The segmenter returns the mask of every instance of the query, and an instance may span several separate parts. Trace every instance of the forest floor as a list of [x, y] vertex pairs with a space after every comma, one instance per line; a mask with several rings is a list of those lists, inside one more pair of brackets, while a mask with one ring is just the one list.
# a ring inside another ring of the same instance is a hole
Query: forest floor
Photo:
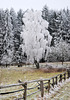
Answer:
[[[3, 85], [16, 84], [18, 83], [18, 80], [22, 80], [22, 82], [27, 81], [34, 80], [42, 78], [44, 79], [45, 78], [49, 78], [58, 74], [64, 71], [65, 70], [55, 70], [57, 69], [53, 70], [53, 67], [52, 69], [49, 63], [49, 67], [47, 70], [46, 65], [47, 64], [41, 64], [41, 68], [40, 69], [36, 69], [35, 66], [33, 69], [32, 65], [29, 65], [21, 67], [13, 66], [6, 68], [0, 68], [0, 85]], [[18, 95], [18, 93], [11, 95], [10, 94], [8, 98], [8, 94], [7, 96], [0, 96], [0, 100], [15, 100], [12, 98], [16, 98], [17, 96], [17, 98], [22, 96], [23, 92], [19, 93]], [[19, 87], [9, 88], [9, 90], [7, 89], [4, 90], [3, 88], [3, 91], [1, 89], [0, 92], [1, 92], [11, 91], [22, 88], [22, 86]], [[30, 84], [29, 87], [30, 87], [35, 84]], [[53, 64], [54, 67], [54, 65], [56, 66], [59, 64], [55, 65], [57, 64]], [[28, 92], [30, 93], [33, 91]], [[30, 100], [32, 99], [27, 99]], [[42, 67], [43, 65], [43, 69]]]

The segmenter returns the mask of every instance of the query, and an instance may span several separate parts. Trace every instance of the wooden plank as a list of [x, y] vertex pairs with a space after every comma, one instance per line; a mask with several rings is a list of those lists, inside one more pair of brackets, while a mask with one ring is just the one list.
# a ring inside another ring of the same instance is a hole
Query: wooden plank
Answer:
[[25, 82], [21, 83], [13, 84], [10, 85], [0, 86], [0, 89], [5, 88], [13, 87], [23, 85]]
[[31, 96], [33, 94], [40, 92], [40, 90], [33, 92], [32, 93], [27, 95], [27, 96]]
[[24, 90], [25, 89], [21, 89], [19, 90], [12, 91], [10, 92], [6, 92], [0, 93], [0, 95], [12, 94], [13, 93], [19, 92]]

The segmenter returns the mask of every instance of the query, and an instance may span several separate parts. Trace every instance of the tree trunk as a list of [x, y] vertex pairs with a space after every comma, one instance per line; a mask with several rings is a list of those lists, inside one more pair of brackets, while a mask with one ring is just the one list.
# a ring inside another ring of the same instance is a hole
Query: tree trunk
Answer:
[[7, 67], [7, 62], [6, 64], [6, 69]]
[[20, 63], [19, 62], [18, 67], [22, 67], [22, 64]]
[[63, 57], [62, 60], [62, 64], [63, 66], [64, 59]]
[[35, 63], [37, 69], [39, 69], [40, 65], [39, 67], [39, 62], [36, 61], [38, 60], [34, 60], [34, 64]]
[[63, 66], [63, 62], [62, 60], [62, 64]]

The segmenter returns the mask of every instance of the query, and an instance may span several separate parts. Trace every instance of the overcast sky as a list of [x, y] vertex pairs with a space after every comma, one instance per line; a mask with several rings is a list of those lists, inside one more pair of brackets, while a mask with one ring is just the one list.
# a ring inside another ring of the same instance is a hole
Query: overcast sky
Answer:
[[34, 8], [32, 9], [38, 10], [42, 10], [43, 7], [46, 3], [47, 5], [50, 9], [60, 10], [59, 9], [67, 8], [67, 6], [70, 10], [70, 0], [0, 0], [0, 8], [6, 9], [7, 8], [11, 9], [9, 8], [13, 7], [15, 11], [18, 11], [20, 8], [24, 10]]

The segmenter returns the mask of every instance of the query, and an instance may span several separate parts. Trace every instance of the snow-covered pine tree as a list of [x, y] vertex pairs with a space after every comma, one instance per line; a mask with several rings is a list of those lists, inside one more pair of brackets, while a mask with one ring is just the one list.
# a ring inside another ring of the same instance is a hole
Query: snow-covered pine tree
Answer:
[[43, 20], [44, 19], [48, 21], [49, 19], [49, 10], [46, 4], [43, 8], [42, 13]]
[[48, 51], [50, 48], [51, 40], [52, 38], [49, 33], [47, 29], [48, 27], [48, 22], [47, 21], [43, 19], [41, 15], [42, 15], [41, 12], [42, 11], [38, 11], [28, 10], [25, 14], [23, 19], [24, 23], [25, 24], [23, 28], [24, 28], [24, 30], [22, 34], [21, 34], [23, 38], [25, 45], [24, 44], [22, 45], [23, 53], [26, 53], [27, 57], [27, 60], [32, 63], [35, 63], [37, 68], [39, 68], [39, 62], [45, 55], [46, 60], [47, 58]]
[[[59, 15], [58, 11], [51, 10], [50, 11], [46, 5], [45, 5], [42, 11], [42, 17], [49, 22], [49, 24], [48, 29], [53, 38], [52, 39], [52, 43], [51, 44], [52, 46], [56, 44], [55, 42], [57, 41], [58, 42], [60, 38], [59, 37], [59, 26], [60, 24]], [[57, 37], [58, 37], [58, 38], [57, 39]]]
[[13, 38], [12, 27], [10, 14], [8, 9], [6, 10], [5, 11], [5, 30], [4, 43], [4, 47], [3, 51], [4, 49], [3, 56], [1, 63], [2, 61], [2, 63], [8, 65], [6, 64], [11, 64], [12, 62], [13, 55], [14, 49]]
[[[21, 34], [23, 31], [23, 24], [24, 26], [23, 17], [23, 11], [20, 9], [17, 13], [18, 26], [19, 30], [18, 30], [20, 34], [21, 35]], [[20, 44], [18, 51], [20, 53], [18, 53], [20, 58], [19, 59], [19, 63], [23, 62], [23, 57], [21, 45], [23, 42], [23, 40], [21, 36], [18, 36], [20, 37], [19, 45]], [[20, 65], [19, 64], [19, 66], [20, 66]]]
[[4, 10], [0, 9], [0, 65], [3, 57], [4, 49], [4, 43], [5, 31], [6, 28], [5, 23], [5, 14]]
[[62, 39], [68, 43], [70, 43], [70, 11], [67, 7], [67, 9], [64, 9], [59, 11], [49, 10], [47, 6], [44, 6], [43, 8], [42, 15], [45, 20], [48, 20], [49, 24], [49, 25], [48, 29], [53, 38], [52, 39], [52, 47], [54, 44], [54, 46], [60, 42], [61, 38], [64, 38]]
[[[11, 15], [11, 22], [12, 22], [12, 26], [14, 27], [12, 28], [13, 34], [14, 34], [14, 56], [13, 59], [14, 59], [14, 62], [19, 63], [21, 62], [21, 59], [20, 56], [21, 56], [21, 48], [20, 48], [20, 44], [21, 44], [21, 38], [20, 38], [20, 35], [22, 31], [22, 20], [21, 20], [23, 16], [22, 16], [22, 12], [18, 12], [18, 15], [15, 12], [13, 8], [10, 10], [10, 15]], [[21, 13], [19, 14], [19, 13]], [[21, 15], [20, 14], [21, 14]]]
[[51, 19], [49, 21], [49, 28], [50, 34], [51, 34], [53, 38], [53, 42], [52, 47], [53, 45], [54, 43], [54, 46], [59, 43], [62, 37], [61, 36], [61, 28], [62, 18], [60, 10], [58, 13], [58, 11], [54, 11], [51, 16]]
[[68, 8], [67, 10], [63, 9], [61, 12], [62, 19], [60, 27], [61, 26], [60, 30], [61, 28], [60, 32], [61, 30], [61, 33], [63, 40], [67, 42], [68, 43], [70, 43], [70, 10]]
[[23, 26], [21, 25], [24, 25], [23, 18], [23, 14], [24, 14], [21, 8], [17, 13], [18, 25], [20, 33], [23, 31]]

